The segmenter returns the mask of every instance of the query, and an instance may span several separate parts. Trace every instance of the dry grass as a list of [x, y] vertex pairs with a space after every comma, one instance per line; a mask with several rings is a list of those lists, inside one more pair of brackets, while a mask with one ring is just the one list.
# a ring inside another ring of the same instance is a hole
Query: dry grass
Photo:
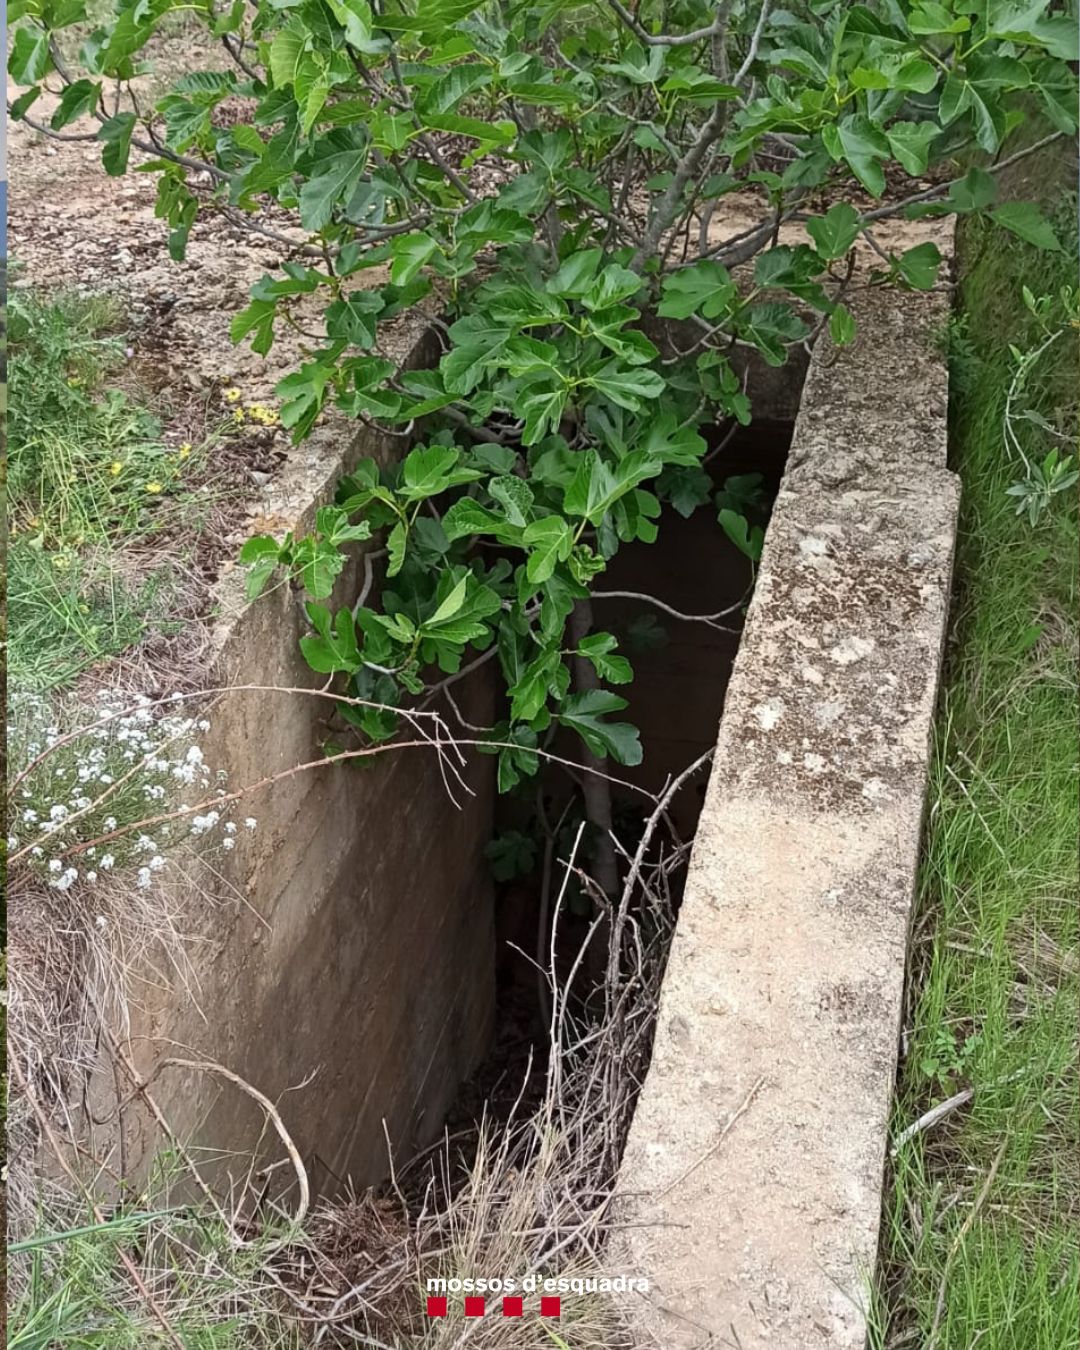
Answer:
[[[427, 1281], [535, 1276], [588, 1280], [612, 1276], [604, 1251], [614, 1222], [613, 1185], [637, 1090], [648, 1060], [656, 1004], [673, 922], [671, 879], [686, 851], [659, 843], [668, 802], [701, 761], [657, 802], [634, 855], [625, 857], [627, 881], [617, 904], [598, 896], [597, 916], [568, 975], [552, 947], [546, 974], [550, 1020], [543, 1093], [520, 1099], [507, 1120], [482, 1119], [464, 1149], [455, 1135], [396, 1173], [384, 1190], [289, 1213], [278, 1164], [238, 1158], [240, 1181], [226, 1194], [203, 1175], [203, 1158], [175, 1138], [153, 1095], [153, 1080], [138, 1080], [120, 1045], [128, 1009], [138, 1000], [138, 979], [174, 984], [187, 978], [179, 899], [164, 888], [134, 889], [113, 878], [104, 886], [53, 891], [31, 871], [16, 872], [13, 894], [12, 1050], [22, 1090], [15, 1100], [14, 1232], [25, 1244], [14, 1251], [13, 1347], [77, 1344], [88, 1350], [186, 1345], [226, 1350], [249, 1346], [350, 1345], [441, 1350], [467, 1344], [481, 1350], [630, 1349], [616, 1306], [602, 1295], [567, 1296], [559, 1323], [539, 1318], [536, 1298], [521, 1319], [496, 1315], [464, 1322], [460, 1298], [451, 1297], [447, 1319], [426, 1318]], [[148, 1179], [127, 1178], [113, 1148], [98, 1149], [77, 1118], [87, 1084], [111, 1059], [121, 1110], [150, 1108], [170, 1148]], [[261, 1101], [305, 1193], [307, 1176], [276, 1108], [234, 1077], [233, 1083]], [[570, 877], [597, 893], [576, 863], [580, 830], [550, 912], [556, 929]], [[59, 1167], [74, 1184], [52, 1184]]]

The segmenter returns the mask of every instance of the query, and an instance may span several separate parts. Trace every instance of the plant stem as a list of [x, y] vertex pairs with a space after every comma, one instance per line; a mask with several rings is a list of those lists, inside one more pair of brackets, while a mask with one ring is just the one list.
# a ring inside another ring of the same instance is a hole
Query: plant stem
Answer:
[[[582, 785], [586, 816], [597, 832], [594, 879], [606, 895], [614, 896], [618, 889], [618, 871], [612, 834], [613, 820], [611, 786], [607, 777], [608, 757], [597, 757], [583, 745], [581, 764], [584, 771]], [[575, 650], [593, 628], [592, 600], [584, 599], [576, 603], [569, 619], [569, 633]], [[575, 655], [572, 659], [574, 687], [580, 692], [599, 688], [599, 680], [591, 663], [584, 657]]]

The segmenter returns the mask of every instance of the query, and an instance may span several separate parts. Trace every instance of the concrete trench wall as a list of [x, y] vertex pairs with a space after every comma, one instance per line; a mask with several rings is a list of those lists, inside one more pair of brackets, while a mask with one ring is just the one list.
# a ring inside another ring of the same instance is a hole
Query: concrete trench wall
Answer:
[[[492, 817], [493, 759], [472, 755], [465, 776], [472, 794], [450, 799], [434, 754], [421, 748], [296, 774], [244, 800], [238, 814], [257, 818], [255, 833], [239, 829], [234, 852], [214, 858], [214, 874], [202, 876], [216, 903], [194, 890], [184, 912], [187, 983], [166, 988], [152, 982], [140, 990], [128, 1047], [143, 1074], [174, 1053], [216, 1060], [278, 1102], [317, 1189], [332, 1190], [347, 1177], [364, 1186], [387, 1173], [387, 1135], [398, 1157], [408, 1156], [438, 1133], [458, 1086], [486, 1052], [494, 1014], [493, 894], [484, 851]], [[300, 694], [234, 690], [216, 700], [203, 747], [208, 765], [226, 770], [231, 789], [318, 758], [332, 703]], [[316, 688], [325, 682], [308, 668], [297, 647], [305, 622], [295, 594], [283, 586], [247, 606], [241, 576], [233, 573], [219, 587], [220, 620], [210, 684]], [[331, 499], [339, 479], [360, 457], [398, 455], [401, 441], [327, 427], [296, 453], [253, 529], [280, 534], [313, 526], [315, 507]], [[204, 1073], [169, 1069], [155, 1081], [154, 1092], [179, 1137], [238, 1155], [237, 1170], [265, 1129], [262, 1113], [248, 1097]], [[161, 1141], [150, 1120], [129, 1111], [124, 1128], [128, 1170], [137, 1173]], [[462, 688], [463, 711], [472, 721], [492, 721], [494, 685], [480, 672]], [[427, 325], [422, 317], [399, 335], [399, 351], [420, 360]], [[341, 581], [335, 603], [357, 592], [357, 563]], [[106, 1097], [112, 1078], [97, 1085]]]
[[959, 488], [946, 466], [947, 376], [935, 339], [946, 314], [944, 298], [865, 291], [856, 309], [861, 329], [854, 347], [839, 351], [822, 342], [813, 357], [745, 631], [734, 665], [663, 993], [653, 1056], [622, 1164], [623, 1210], [632, 1225], [621, 1241], [626, 1268], [651, 1280], [652, 1292], [633, 1308], [638, 1344], [672, 1350], [735, 1344], [743, 1350], [862, 1350], [866, 1337], [865, 1302], [875, 1262], [889, 1109], [895, 1073], [908, 929], [917, 866], [931, 727], [948, 606]]

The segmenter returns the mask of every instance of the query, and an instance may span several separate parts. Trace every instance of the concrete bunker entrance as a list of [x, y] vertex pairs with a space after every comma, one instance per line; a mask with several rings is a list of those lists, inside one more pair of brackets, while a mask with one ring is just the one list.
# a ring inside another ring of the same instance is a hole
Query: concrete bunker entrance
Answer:
[[[149, 1077], [163, 1045], [178, 1045], [224, 1064], [281, 1104], [316, 1195], [380, 1184], [390, 1169], [428, 1149], [445, 1128], [463, 1128], [516, 1092], [531, 1052], [533, 1082], [542, 1077], [547, 1034], [534, 964], [542, 922], [543, 843], [537, 831], [539, 799], [552, 826], [563, 820], [550, 865], [558, 881], [582, 812], [576, 778], [549, 768], [521, 797], [497, 796], [493, 758], [469, 751], [463, 772], [471, 793], [451, 801], [435, 754], [415, 749], [283, 779], [261, 805], [259, 829], [236, 859], [235, 887], [250, 903], [205, 915], [197, 976], [199, 1005], [164, 992], [148, 997], [131, 1041], [136, 1065]], [[715, 496], [732, 477], [757, 494], [752, 514], [764, 524], [782, 475], [807, 363], [796, 353], [781, 370], [753, 364], [743, 372], [755, 419], [747, 429], [718, 428], [709, 458], [710, 498], [688, 518], [666, 506], [656, 544], [624, 546], [597, 584], [593, 626], [616, 634], [634, 669], [625, 718], [640, 728], [645, 758], [637, 770], [613, 766], [630, 786], [612, 793], [619, 843], [632, 854], [652, 797], [665, 783], [713, 746], [753, 579], [753, 566], [718, 524]], [[308, 760], [328, 732], [325, 700], [292, 698], [289, 687], [316, 685], [297, 648], [305, 618], [284, 587], [239, 613], [221, 648], [219, 681], [283, 692], [229, 695], [207, 753], [241, 783]], [[243, 1156], [265, 1128], [256, 1103], [199, 1073], [174, 1069], [160, 1080], [161, 1102], [180, 1136]], [[687, 845], [670, 879], [676, 904], [708, 776], [707, 766], [671, 801], [665, 846]], [[596, 912], [587, 895], [571, 893], [557, 923], [556, 962], [565, 976]], [[454, 687], [455, 701], [469, 722], [492, 726], [501, 715], [490, 665]], [[360, 457], [401, 454], [400, 444], [376, 441], [370, 433], [353, 446], [310, 500], [310, 515]], [[532, 867], [501, 877], [492, 853], [511, 830], [532, 838]], [[127, 1148], [135, 1168], [152, 1157], [153, 1124], [128, 1127]], [[341, 582], [340, 604], [364, 584], [363, 562]], [[574, 998], [583, 1007], [593, 970], [577, 974]], [[582, 745], [568, 737], [559, 750], [579, 761]], [[713, 625], [676, 616], [719, 615]]]
[[[757, 563], [722, 529], [717, 513], [730, 499], [764, 529], [781, 482], [792, 434], [803, 370], [795, 369], [775, 417], [763, 397], [752, 425], [708, 429], [709, 500], [687, 514], [665, 504], [656, 543], [624, 545], [594, 586], [593, 628], [614, 634], [633, 667], [634, 679], [617, 690], [629, 701], [623, 717], [640, 729], [644, 761], [633, 769], [610, 763], [607, 769], [625, 784], [612, 786], [612, 803], [621, 884], [656, 796], [715, 744], [727, 686], [753, 589]], [[494, 798], [487, 855], [494, 879], [495, 945], [494, 1032], [480, 1066], [464, 1083], [444, 1122], [448, 1133], [466, 1139], [483, 1112], [496, 1121], [513, 1109], [518, 1114], [542, 1093], [549, 1047], [552, 979], [567, 981], [563, 993], [586, 1023], [594, 1015], [596, 962], [579, 956], [598, 917], [598, 896], [588, 882], [595, 839], [588, 824], [573, 850], [585, 813], [582, 770], [550, 763], [517, 791]], [[668, 878], [674, 920], [708, 780], [707, 764], [669, 801], [662, 830], [649, 847], [677, 858]], [[550, 747], [567, 759], [581, 755], [580, 744], [560, 737]]]

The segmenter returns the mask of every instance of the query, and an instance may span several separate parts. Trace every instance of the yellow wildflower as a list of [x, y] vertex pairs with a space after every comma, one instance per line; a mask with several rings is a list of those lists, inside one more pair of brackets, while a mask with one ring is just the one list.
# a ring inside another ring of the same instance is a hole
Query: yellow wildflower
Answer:
[[113, 461], [110, 466], [110, 474], [115, 477], [121, 473], [123, 468], [123, 463], [120, 461]]
[[155, 494], [159, 494], [163, 489], [163, 485], [159, 482], [157, 480], [148, 482], [144, 485], [146, 493]]
[[233, 419], [235, 423], [240, 424], [244, 422], [245, 418], [244, 411], [238, 408], [233, 413]]
[[235, 403], [239, 401], [242, 396], [240, 388], [233, 387], [226, 390], [224, 395], [227, 401], [231, 403]]
[[188, 457], [191, 453], [192, 447], [190, 442], [183, 442], [179, 448], [179, 458], [184, 459]]

